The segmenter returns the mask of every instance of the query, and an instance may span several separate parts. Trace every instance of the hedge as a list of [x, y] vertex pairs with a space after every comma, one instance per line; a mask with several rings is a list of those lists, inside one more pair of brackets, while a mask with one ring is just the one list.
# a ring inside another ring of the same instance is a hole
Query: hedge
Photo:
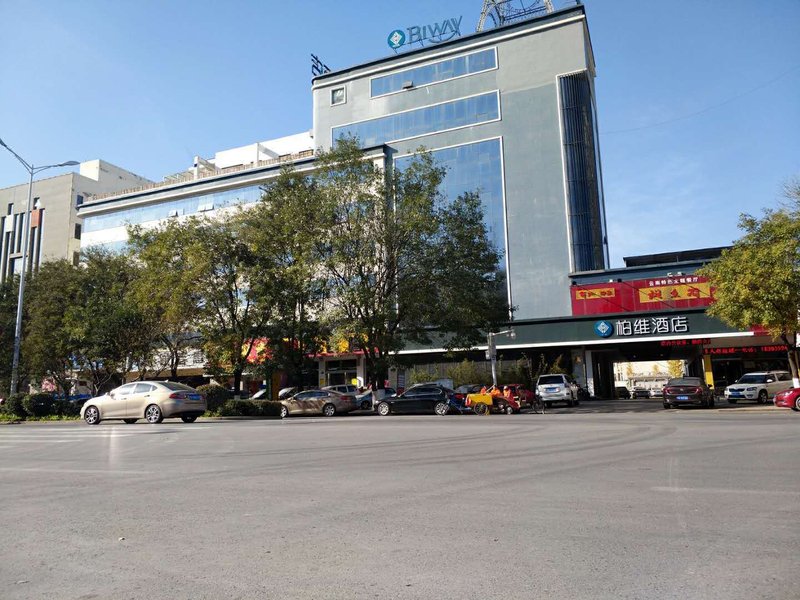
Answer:
[[275, 417], [280, 416], [281, 403], [276, 401], [228, 400], [221, 406], [217, 412], [218, 416], [254, 416]]
[[229, 399], [230, 400], [232, 396], [228, 390], [222, 386], [214, 384], [206, 384], [196, 388], [198, 392], [204, 394], [206, 398], [207, 408], [208, 412], [218, 413]]
[[18, 392], [9, 396], [6, 400], [2, 407], [3, 412], [21, 419], [25, 419], [28, 415], [23, 405], [23, 401], [26, 396], [26, 394]]

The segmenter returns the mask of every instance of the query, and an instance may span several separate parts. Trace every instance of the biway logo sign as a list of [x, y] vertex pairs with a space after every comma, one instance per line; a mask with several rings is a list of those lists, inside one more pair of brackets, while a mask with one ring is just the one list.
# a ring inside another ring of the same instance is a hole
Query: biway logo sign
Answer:
[[387, 39], [388, 44], [392, 49], [397, 50], [403, 46], [418, 43], [423, 46], [427, 44], [437, 44], [454, 38], [461, 35], [460, 26], [463, 16], [456, 18], [449, 18], [437, 23], [425, 25], [408, 27], [404, 30], [400, 29], [396, 29], [390, 33]]

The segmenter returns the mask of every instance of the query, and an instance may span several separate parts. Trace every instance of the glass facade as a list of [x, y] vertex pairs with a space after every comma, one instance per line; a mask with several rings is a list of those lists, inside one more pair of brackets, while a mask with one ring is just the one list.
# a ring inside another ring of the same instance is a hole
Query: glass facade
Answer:
[[483, 51], [401, 71], [372, 79], [370, 83], [371, 98], [403, 90], [409, 82], [414, 88], [496, 68], [496, 54], [494, 48]]
[[[504, 258], [506, 250], [505, 239], [505, 220], [503, 196], [503, 180], [500, 139], [493, 139], [432, 151], [431, 154], [438, 164], [446, 169], [446, 176], [440, 187], [440, 192], [448, 199], [454, 199], [465, 192], [478, 191], [484, 210], [484, 218], [489, 238]], [[395, 160], [395, 167], [401, 170], [407, 167], [413, 156], [406, 156]], [[505, 271], [505, 259], [499, 266], [500, 270]]]
[[164, 219], [176, 215], [180, 216], [198, 213], [203, 210], [217, 209], [238, 204], [248, 204], [258, 201], [262, 194], [261, 187], [257, 185], [195, 196], [116, 211], [106, 214], [85, 217], [83, 229], [84, 233], [124, 226], [129, 224], [134, 225]]
[[344, 136], [357, 137], [362, 147], [370, 147], [393, 141], [411, 138], [427, 134], [479, 123], [496, 120], [500, 117], [499, 96], [498, 92], [490, 92], [485, 94], [412, 110], [387, 116], [333, 128], [332, 133], [333, 142]]

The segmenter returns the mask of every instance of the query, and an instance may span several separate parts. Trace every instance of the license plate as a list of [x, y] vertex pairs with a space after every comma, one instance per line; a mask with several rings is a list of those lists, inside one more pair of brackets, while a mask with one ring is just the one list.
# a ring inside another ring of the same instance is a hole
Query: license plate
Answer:
[[189, 394], [188, 397], [188, 399], [193, 401], [197, 401], [201, 399], [200, 395], [196, 394]]
[[546, 388], [545, 391], [549, 393], [559, 392], [559, 388], [555, 387], [556, 388]]
[[730, 394], [731, 397], [741, 397], [742, 395], [742, 393], [737, 391], [731, 391]]
[[685, 396], [677, 396], [677, 400], [688, 400], [689, 398], [690, 397], [683, 395]]

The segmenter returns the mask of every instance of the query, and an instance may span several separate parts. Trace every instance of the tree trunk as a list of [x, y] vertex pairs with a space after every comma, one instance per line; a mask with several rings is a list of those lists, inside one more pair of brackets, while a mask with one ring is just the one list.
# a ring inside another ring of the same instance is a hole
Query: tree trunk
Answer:
[[241, 368], [237, 368], [233, 370], [234, 378], [234, 399], [240, 399], [241, 395], [241, 385], [243, 369]]

